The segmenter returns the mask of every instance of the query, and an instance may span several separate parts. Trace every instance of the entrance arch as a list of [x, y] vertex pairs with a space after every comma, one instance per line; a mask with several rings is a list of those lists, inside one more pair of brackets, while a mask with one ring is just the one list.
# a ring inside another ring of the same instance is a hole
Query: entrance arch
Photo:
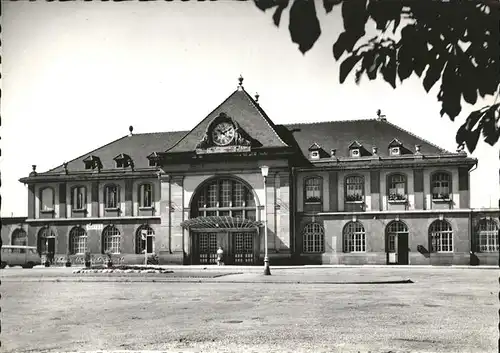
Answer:
[[387, 264], [409, 265], [409, 255], [408, 251], [409, 237], [409, 233], [407, 225], [403, 222], [398, 220], [399, 221], [393, 221], [388, 224], [386, 228], [386, 250]]
[[224, 253], [223, 260], [225, 264], [242, 264], [251, 265], [257, 261], [259, 252], [259, 228], [261, 224], [258, 220], [258, 202], [254, 190], [245, 182], [238, 178], [229, 176], [222, 176], [209, 179], [199, 186], [191, 199], [190, 206], [190, 219], [182, 223], [182, 227], [189, 229], [191, 246], [191, 264], [215, 264], [217, 257], [216, 253], [219, 246], [223, 248]]

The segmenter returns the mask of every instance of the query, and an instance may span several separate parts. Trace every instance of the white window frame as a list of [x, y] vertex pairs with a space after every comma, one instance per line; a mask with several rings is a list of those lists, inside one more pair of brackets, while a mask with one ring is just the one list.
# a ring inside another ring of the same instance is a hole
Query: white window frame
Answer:
[[493, 219], [489, 218], [482, 218], [478, 223], [475, 234], [476, 246], [477, 252], [486, 253], [498, 253], [499, 249], [498, 236], [498, 224]]
[[324, 232], [324, 228], [318, 223], [309, 223], [304, 227], [303, 234], [303, 253], [324, 253], [325, 251]]
[[364, 227], [362, 223], [358, 221], [351, 221], [344, 226], [343, 233], [343, 252], [348, 253], [366, 253], [366, 232]]
[[436, 253], [453, 253], [453, 230], [450, 223], [445, 220], [436, 220], [432, 222], [429, 228], [429, 237], [431, 252]]
[[76, 255], [84, 254], [87, 250], [88, 244], [88, 240], [87, 233], [84, 228], [80, 227], [73, 227], [70, 232], [70, 242], [71, 246], [70, 251], [71, 254]]
[[121, 236], [120, 232], [116, 227], [112, 226], [108, 226], [103, 230], [102, 237], [103, 253], [111, 252], [113, 254], [120, 254], [121, 248]]

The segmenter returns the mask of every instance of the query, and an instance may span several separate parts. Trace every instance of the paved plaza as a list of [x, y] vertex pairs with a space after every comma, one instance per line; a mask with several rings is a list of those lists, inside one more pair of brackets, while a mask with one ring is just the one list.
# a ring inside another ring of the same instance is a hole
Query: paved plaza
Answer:
[[173, 352], [454, 352], [498, 352], [498, 269], [435, 267], [360, 267], [346, 268], [326, 267], [322, 268], [272, 268], [273, 276], [263, 276], [259, 270], [180, 268], [174, 270], [175, 276], [145, 275], [141, 276], [100, 274], [73, 274], [71, 268], [38, 268], [27, 270], [8, 268], [2, 271], [2, 352], [115, 351], [151, 350]]

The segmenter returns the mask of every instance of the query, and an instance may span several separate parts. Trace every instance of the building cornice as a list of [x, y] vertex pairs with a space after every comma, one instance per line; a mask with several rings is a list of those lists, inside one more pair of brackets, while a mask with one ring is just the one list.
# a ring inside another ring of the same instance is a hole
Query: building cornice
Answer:
[[359, 216], [367, 215], [369, 216], [386, 215], [396, 215], [403, 216], [406, 214], [418, 215], [419, 214], [427, 215], [432, 214], [448, 214], [471, 213], [499, 213], [500, 209], [496, 208], [468, 208], [466, 209], [442, 209], [420, 210], [396, 210], [374, 211], [346, 212], [303, 212], [302, 215], [305, 216]]
[[140, 170], [130, 171], [121, 170], [115, 171], [87, 172], [75, 172], [67, 174], [40, 174], [35, 176], [25, 177], [18, 180], [25, 184], [31, 184], [45, 182], [81, 181], [110, 180], [135, 179], [140, 178], [158, 178], [159, 170], [146, 169], [148, 170]]
[[119, 221], [125, 221], [148, 220], [160, 220], [162, 216], [122, 216], [118, 217], [94, 217], [72, 218], [48, 218], [26, 219], [25, 222], [28, 223], [49, 223], [53, 224], [58, 223], [92, 223], [94, 224], [107, 223], [105, 224], [112, 223]]

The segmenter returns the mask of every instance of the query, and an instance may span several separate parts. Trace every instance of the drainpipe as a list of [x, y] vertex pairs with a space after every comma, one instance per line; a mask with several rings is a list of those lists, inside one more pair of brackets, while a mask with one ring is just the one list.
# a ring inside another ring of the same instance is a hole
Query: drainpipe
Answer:
[[295, 252], [296, 246], [295, 241], [296, 243], [295, 229], [296, 207], [295, 201], [296, 185], [296, 167], [292, 167], [290, 175], [290, 192], [289, 190], [290, 203], [289, 207], [291, 212], [289, 212], [290, 216], [290, 240], [291, 254], [293, 260], [296, 256]]
[[471, 261], [474, 256], [475, 252], [475, 242], [474, 235], [473, 231], [474, 231], [472, 223], [472, 209], [470, 203], [470, 195], [471, 191], [470, 184], [470, 176], [471, 172], [477, 169], [478, 165], [478, 161], [476, 161], [475, 165], [468, 172], [468, 191], [469, 195], [468, 199], [469, 207], [469, 228], [470, 244], [470, 248], [469, 265], [471, 265]]

